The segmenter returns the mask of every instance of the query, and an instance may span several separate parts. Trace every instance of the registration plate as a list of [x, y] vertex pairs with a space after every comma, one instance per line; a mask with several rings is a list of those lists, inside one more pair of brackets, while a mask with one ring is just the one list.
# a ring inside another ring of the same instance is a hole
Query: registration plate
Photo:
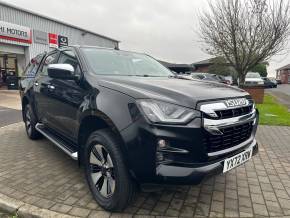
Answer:
[[244, 163], [249, 160], [252, 156], [252, 148], [250, 148], [230, 158], [225, 159], [224, 164], [223, 173], [224, 173]]

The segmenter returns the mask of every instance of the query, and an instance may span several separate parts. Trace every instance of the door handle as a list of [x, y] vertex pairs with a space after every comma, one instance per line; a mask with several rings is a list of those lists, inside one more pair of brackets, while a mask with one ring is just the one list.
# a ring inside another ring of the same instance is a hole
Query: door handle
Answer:
[[34, 83], [35, 86], [38, 86], [39, 84], [36, 80]]
[[55, 86], [49, 84], [47, 85], [48, 89], [54, 90], [55, 88]]

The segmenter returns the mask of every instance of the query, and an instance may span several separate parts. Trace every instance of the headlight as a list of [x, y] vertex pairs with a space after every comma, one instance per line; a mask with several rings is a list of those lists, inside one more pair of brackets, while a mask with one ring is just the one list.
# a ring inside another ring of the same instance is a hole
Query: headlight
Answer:
[[139, 99], [138, 104], [141, 108], [146, 116], [151, 122], [158, 123], [179, 124], [181, 124], [186, 123], [195, 118], [201, 116], [200, 112], [180, 106], [168, 103], [158, 101], [154, 100], [140, 100]]

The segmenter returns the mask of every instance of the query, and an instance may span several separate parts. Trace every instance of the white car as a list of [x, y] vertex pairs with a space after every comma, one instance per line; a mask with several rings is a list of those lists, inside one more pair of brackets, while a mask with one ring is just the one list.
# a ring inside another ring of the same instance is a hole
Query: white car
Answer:
[[245, 85], [252, 86], [258, 85], [260, 86], [264, 85], [264, 81], [261, 77], [259, 73], [255, 72], [248, 72], [245, 79]]

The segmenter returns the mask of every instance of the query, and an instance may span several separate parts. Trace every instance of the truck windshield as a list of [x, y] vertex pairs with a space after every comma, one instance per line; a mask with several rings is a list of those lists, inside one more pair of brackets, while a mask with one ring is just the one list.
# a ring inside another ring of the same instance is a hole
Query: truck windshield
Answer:
[[174, 76], [173, 73], [157, 61], [150, 57], [146, 55], [130, 52], [114, 50], [95, 48], [82, 48], [83, 53], [89, 64], [95, 74], [101, 75], [130, 76], [158, 77], [165, 77]]

